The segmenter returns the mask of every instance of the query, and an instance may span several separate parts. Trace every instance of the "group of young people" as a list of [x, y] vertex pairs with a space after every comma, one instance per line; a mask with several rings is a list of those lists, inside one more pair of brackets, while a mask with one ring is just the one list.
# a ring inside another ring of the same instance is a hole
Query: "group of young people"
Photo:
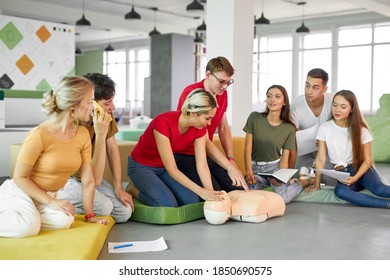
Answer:
[[[261, 113], [255, 112], [251, 113], [244, 128], [246, 133], [245, 148], [245, 157], [246, 177], [249, 183], [256, 188], [261, 188], [265, 185], [271, 185], [275, 192], [279, 193], [287, 203], [302, 191], [309, 193], [320, 189], [320, 183], [335, 186], [335, 195], [340, 198], [355, 205], [361, 206], [383, 208], [390, 208], [390, 187], [384, 183], [375, 168], [371, 148], [372, 136], [361, 112], [355, 94], [349, 90], [340, 90], [334, 95], [327, 93], [328, 74], [322, 69], [316, 68], [309, 71], [305, 84], [305, 94], [297, 97], [290, 106], [286, 90], [280, 85], [271, 86], [267, 91], [265, 111]], [[271, 179], [267, 180], [252, 174], [262, 171], [272, 172], [282, 168], [295, 168], [299, 169], [303, 167], [315, 167], [315, 178], [293, 179], [286, 184]], [[318, 124], [318, 129], [315, 142], [319, 150], [298, 156], [294, 134], [298, 130], [309, 129]], [[346, 180], [337, 181], [329, 177], [322, 176], [319, 170], [328, 169], [351, 173]], [[364, 189], [369, 190], [373, 195], [359, 192]]]
[[[355, 205], [373, 207], [390, 208], [390, 187], [384, 184], [375, 169], [371, 151], [372, 137], [361, 113], [355, 96], [351, 91], [343, 90], [333, 95], [327, 93], [328, 74], [322, 69], [312, 69], [307, 76], [304, 95], [299, 96], [290, 104], [286, 89], [280, 85], [271, 85], [266, 92], [266, 108], [264, 112], [251, 112], [243, 129], [246, 133], [244, 155], [246, 174], [242, 174], [234, 160], [232, 138], [226, 115], [228, 103], [227, 89], [233, 82], [234, 69], [226, 57], [215, 57], [208, 62], [204, 79], [185, 88], [178, 103], [178, 110], [162, 113], [152, 120], [129, 156], [127, 173], [135, 188], [127, 192], [122, 189], [120, 156], [115, 137], [118, 128], [113, 117], [115, 90], [115, 84], [108, 76], [97, 73], [88, 74], [83, 77], [64, 77], [57, 88], [45, 94], [42, 103], [42, 109], [50, 117], [30, 132], [25, 140], [16, 163], [13, 179], [6, 180], [0, 187], [0, 237], [24, 237], [37, 235], [41, 229], [61, 229], [71, 227], [76, 213], [84, 213], [88, 222], [107, 224], [108, 220], [96, 217], [110, 215], [119, 223], [128, 221], [134, 209], [131, 192], [141, 202], [150, 206], [175, 207], [204, 200], [211, 201], [220, 201], [224, 199], [223, 191], [260, 189], [269, 186], [288, 203], [303, 190], [309, 193], [319, 189], [324, 178], [317, 171], [314, 180], [291, 179], [287, 184], [255, 175], [260, 172], [273, 172], [279, 169], [314, 165], [317, 170], [327, 166], [350, 173], [348, 180], [335, 182], [335, 195]], [[319, 124], [317, 136], [318, 151], [297, 157], [295, 132], [303, 130]], [[102, 178], [107, 157], [114, 179], [113, 186]], [[220, 151], [212, 141], [217, 130], [224, 152]], [[98, 114], [94, 104], [94, 99], [104, 109]], [[374, 196], [359, 192], [364, 188], [368, 189]]]

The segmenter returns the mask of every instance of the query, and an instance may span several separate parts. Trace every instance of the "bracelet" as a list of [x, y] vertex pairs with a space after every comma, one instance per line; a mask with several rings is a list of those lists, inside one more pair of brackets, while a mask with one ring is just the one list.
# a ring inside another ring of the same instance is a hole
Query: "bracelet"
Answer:
[[227, 159], [231, 161], [234, 160], [234, 156], [229, 156], [228, 154]]
[[87, 220], [91, 218], [95, 217], [95, 213], [94, 212], [90, 212], [90, 213], [85, 215], [85, 219]]

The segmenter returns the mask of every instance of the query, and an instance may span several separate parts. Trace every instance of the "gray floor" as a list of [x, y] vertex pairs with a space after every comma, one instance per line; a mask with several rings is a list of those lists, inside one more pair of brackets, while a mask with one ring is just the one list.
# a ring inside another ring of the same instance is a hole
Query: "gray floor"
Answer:
[[[113, 227], [100, 254], [99, 259], [104, 260], [122, 260], [126, 259], [143, 260], [204, 260], [213, 259], [236, 260], [338, 260], [390, 260], [390, 210], [360, 207], [341, 204], [319, 204], [299, 202], [294, 202], [286, 206], [285, 215], [257, 224], [229, 221], [222, 225], [217, 226], [209, 224], [203, 219], [179, 225], [156, 225], [140, 223], [131, 221], [124, 224], [118, 224]], [[154, 240], [162, 236], [163, 236], [168, 246], [167, 250], [159, 252], [108, 254], [107, 242], [136, 241]], [[390, 182], [390, 164], [378, 164], [379, 173]]]
[[[222, 225], [216, 226], [210, 224], [204, 219], [178, 225], [157, 225], [147, 224], [130, 221], [124, 224], [116, 224], [111, 231], [99, 256], [99, 260], [179, 260], [207, 260], [211, 259], [232, 260], [334, 260], [390, 260], [390, 210], [386, 209], [365, 208], [342, 204], [321, 204], [298, 202], [294, 202], [286, 206], [286, 211], [284, 216], [271, 219], [259, 224], [230, 221]], [[136, 241], [143, 241], [154, 240], [162, 236], [166, 239], [168, 250], [157, 252], [108, 254], [107, 242]], [[379, 173], [390, 183], [390, 164], [377, 164]], [[0, 183], [7, 178], [1, 176]]]

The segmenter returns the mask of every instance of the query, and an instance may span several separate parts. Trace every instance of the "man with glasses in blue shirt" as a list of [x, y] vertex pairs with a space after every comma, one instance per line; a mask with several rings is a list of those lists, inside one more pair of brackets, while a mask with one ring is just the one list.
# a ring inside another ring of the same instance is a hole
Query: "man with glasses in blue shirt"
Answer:
[[[248, 189], [243, 176], [234, 160], [232, 135], [227, 121], [226, 112], [228, 104], [227, 88], [235, 81], [232, 78], [235, 71], [229, 60], [224, 57], [220, 56], [212, 59], [207, 63], [206, 67], [205, 78], [201, 81], [188, 86], [184, 89], [179, 99], [177, 110], [181, 109], [188, 94], [195, 89], [200, 88], [207, 90], [215, 96], [218, 104], [217, 112], [211, 121], [211, 124], [207, 127], [209, 136], [209, 140], [207, 144], [207, 153], [209, 157], [209, 165], [213, 180], [213, 186], [219, 185], [222, 190], [230, 191], [236, 189]], [[181, 171], [196, 182], [200, 182], [194, 166], [191, 162], [195, 163], [194, 158], [182, 164], [178, 161], [178, 167], [184, 169]], [[225, 154], [224, 156], [212, 141], [217, 128], [219, 137]], [[190, 151], [194, 147], [188, 147]]]

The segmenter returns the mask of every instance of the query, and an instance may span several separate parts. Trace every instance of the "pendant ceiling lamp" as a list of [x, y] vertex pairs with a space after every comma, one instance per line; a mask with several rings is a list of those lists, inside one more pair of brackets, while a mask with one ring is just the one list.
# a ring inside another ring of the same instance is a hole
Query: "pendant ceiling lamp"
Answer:
[[113, 51], [115, 50], [111, 44], [110, 42], [111, 40], [111, 32], [109, 29], [106, 31], [110, 32], [109, 40], [109, 44], [108, 45], [104, 50], [104, 51], [109, 52]]
[[307, 3], [305, 2], [300, 2], [296, 4], [302, 6], [302, 25], [298, 28], [296, 29], [296, 33], [308, 33], [310, 32], [309, 28], [304, 25], [304, 5]]
[[113, 51], [115, 50], [110, 43], [108, 45], [104, 50], [108, 52]]
[[84, 0], [83, 0], [82, 5], [82, 18], [80, 19], [76, 22], [76, 26], [89, 26], [91, 25], [90, 21], [89, 21], [85, 18], [84, 11]]
[[75, 51], [75, 55], [78, 56], [82, 55], [83, 54], [80, 48], [78, 46]]
[[150, 9], [154, 11], [154, 28], [150, 33], [149, 31], [149, 36], [159, 35], [161, 34], [156, 28], [156, 11], [159, 9], [155, 7], [154, 7]]
[[132, 7], [131, 11], [129, 12], [125, 15], [125, 19], [130, 19], [128, 20], [135, 19], [141, 19], [141, 15], [134, 10], [134, 0], [133, 0]]
[[255, 25], [263, 25], [270, 24], [270, 21], [266, 18], [264, 16], [264, 0], [262, 0], [262, 10], [261, 17], [255, 20]]
[[197, 32], [206, 32], [207, 27], [204, 20], [203, 20], [201, 25], [199, 25], [196, 29]]
[[193, 2], [187, 5], [186, 10], [190, 12], [197, 11], [203, 11], [204, 9], [203, 5], [202, 4], [197, 1], [199, 0], [193, 0]]

